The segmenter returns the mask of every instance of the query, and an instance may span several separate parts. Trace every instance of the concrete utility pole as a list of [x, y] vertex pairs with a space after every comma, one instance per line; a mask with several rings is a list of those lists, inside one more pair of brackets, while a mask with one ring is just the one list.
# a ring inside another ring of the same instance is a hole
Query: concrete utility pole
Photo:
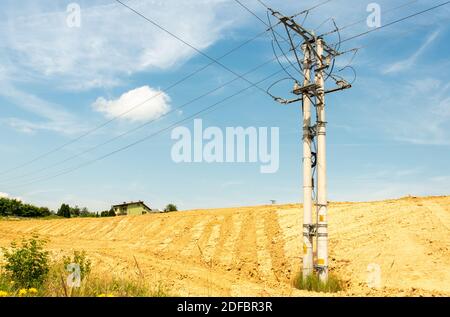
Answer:
[[[313, 273], [314, 266], [313, 259], [313, 236], [312, 231], [313, 227], [312, 214], [312, 194], [313, 188], [312, 165], [312, 152], [311, 145], [312, 141], [311, 126], [311, 97], [305, 94], [303, 96], [303, 192], [304, 210], [303, 233], [303, 277], [305, 278], [309, 276]], [[310, 49], [308, 45], [304, 44], [302, 46], [302, 50], [304, 54], [303, 66], [304, 80], [304, 86], [310, 85], [311, 72]]]
[[[304, 203], [303, 218], [303, 277], [309, 277], [316, 270], [324, 283], [328, 280], [328, 253], [327, 186], [326, 151], [326, 128], [325, 105], [325, 95], [331, 93], [350, 88], [350, 84], [343, 79], [332, 75], [330, 68], [331, 61], [342, 53], [327, 45], [323, 38], [316, 36], [313, 31], [309, 31], [299, 24], [291, 17], [287, 17], [276, 11], [269, 9], [274, 17], [285, 27], [290, 42], [291, 48], [303, 73], [304, 79], [301, 87], [296, 80], [293, 93], [302, 97], [292, 100], [288, 100], [278, 97], [273, 97], [276, 101], [287, 105], [301, 100], [303, 104], [303, 199]], [[316, 213], [317, 219], [313, 220], [312, 214], [313, 208], [313, 190], [314, 182], [312, 168], [317, 167], [317, 182]], [[298, 45], [293, 42], [290, 32], [297, 33], [303, 41], [302, 48], [304, 58], [302, 64], [298, 58], [297, 51]], [[334, 79], [338, 86], [329, 90], [325, 90], [325, 74]], [[313, 103], [316, 109], [316, 123], [312, 126], [311, 120], [311, 107]], [[317, 153], [312, 153], [311, 143], [317, 137]], [[314, 238], [317, 238], [316, 249], [316, 257], [314, 257]], [[314, 71], [315, 78], [312, 83], [311, 75]], [[313, 165], [312, 154], [317, 155]]]
[[327, 66], [323, 64], [323, 39], [316, 39], [316, 46], [317, 66], [315, 74], [316, 92], [317, 122], [316, 121], [317, 139], [317, 170], [318, 174], [317, 203], [318, 210], [317, 231], [317, 268], [319, 272], [319, 276], [322, 281], [328, 281], [328, 241], [327, 208], [328, 204], [327, 197], [327, 184], [326, 151], [326, 128], [325, 105], [324, 71]]

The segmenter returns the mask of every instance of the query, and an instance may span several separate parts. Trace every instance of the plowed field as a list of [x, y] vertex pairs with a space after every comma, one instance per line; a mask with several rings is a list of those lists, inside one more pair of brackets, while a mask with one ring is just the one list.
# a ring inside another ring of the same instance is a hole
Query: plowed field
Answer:
[[[94, 261], [94, 272], [101, 274], [110, 274], [124, 277], [136, 274], [136, 260], [145, 277], [156, 283], [161, 282], [168, 287], [170, 293], [177, 296], [296, 296], [321, 295], [293, 289], [291, 280], [301, 266], [301, 252], [302, 212], [299, 205], [281, 205], [207, 210], [197, 210], [163, 214], [127, 217], [59, 220], [40, 220], [0, 221], [0, 246], [7, 246], [12, 241], [36, 233], [49, 240], [47, 247], [56, 255], [73, 250], [85, 250]], [[330, 250], [330, 260], [331, 270], [347, 283], [347, 289], [337, 294], [343, 296], [391, 296], [450, 295], [450, 197], [433, 197], [421, 198], [409, 197], [404, 199], [362, 203], [331, 203], [329, 210]], [[366, 286], [367, 266], [373, 262], [381, 266], [383, 289], [371, 290]]]

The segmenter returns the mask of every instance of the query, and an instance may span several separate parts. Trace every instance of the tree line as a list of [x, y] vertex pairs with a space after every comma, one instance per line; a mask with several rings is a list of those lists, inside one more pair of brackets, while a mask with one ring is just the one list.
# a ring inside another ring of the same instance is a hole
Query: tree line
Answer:
[[16, 217], [33, 218], [48, 217], [54, 215], [67, 218], [76, 217], [100, 217], [99, 213], [91, 213], [86, 207], [82, 208], [78, 207], [79, 206], [72, 207], [67, 204], [62, 204], [57, 212], [52, 211], [46, 207], [40, 207], [29, 204], [23, 203], [22, 201], [15, 199], [5, 198], [1, 197], [0, 200], [0, 217]]
[[50, 210], [46, 207], [40, 207], [34, 206], [30, 204], [26, 204], [16, 199], [0, 198], [0, 215], [5, 217], [9, 216], [24, 217], [46, 217], [52, 214]]
[[[100, 212], [91, 212], [85, 207], [81, 208], [77, 206], [72, 207], [68, 204], [63, 203], [57, 211], [52, 211], [46, 207], [39, 207], [29, 204], [24, 203], [20, 200], [7, 198], [0, 198], [0, 217], [13, 217], [36, 218], [53, 216], [57, 216], [66, 218], [83, 217], [115, 217], [116, 215], [113, 209]], [[164, 210], [166, 212], [177, 211], [177, 206], [173, 204], [168, 204]]]
[[79, 206], [71, 207], [70, 205], [66, 204], [62, 204], [60, 208], [58, 209], [57, 216], [64, 217], [64, 218], [81, 217], [112, 217], [116, 216], [115, 212], [112, 209], [108, 211], [103, 211], [100, 213], [93, 213], [89, 211], [86, 207], [82, 208], [78, 207]]

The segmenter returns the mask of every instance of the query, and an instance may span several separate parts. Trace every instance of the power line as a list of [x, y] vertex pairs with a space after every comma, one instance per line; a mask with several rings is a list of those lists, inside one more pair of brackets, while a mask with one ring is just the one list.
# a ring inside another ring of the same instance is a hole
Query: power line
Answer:
[[[277, 35], [281, 37], [284, 41], [288, 40], [281, 35], [280, 35], [271, 24], [269, 15], [267, 15], [268, 22], [266, 22], [247, 6], [243, 4], [240, 0], [234, 0], [235, 2], [241, 6], [241, 7], [252, 15], [267, 27], [271, 31], [272, 35], [272, 48], [273, 52], [277, 59], [277, 61], [280, 66], [284, 70], [287, 75], [293, 79], [295, 79], [294, 78], [286, 69], [282, 64], [280, 61], [275, 49], [274, 42], [275, 42], [288, 63], [292, 66], [294, 66], [287, 56], [286, 55], [279, 42], [276, 36]], [[297, 70], [297, 67], [292, 67], [301, 75], [302, 75], [301, 71]], [[261, 2], [264, 6], [266, 5]]]
[[310, 8], [296, 14], [290, 17], [291, 19], [296, 17], [305, 13], [308, 13], [313, 10], [328, 3], [332, 1], [335, 1], [333, 0], [328, 0], [324, 1]]
[[[218, 64], [227, 70], [233, 73], [239, 78], [243, 79], [252, 85], [253, 83], [247, 80], [224, 65], [213, 58], [204, 53], [174, 34], [169, 31], [131, 7], [118, 0], [115, 1], [119, 3], [152, 24], [170, 35], [196, 51], [200, 54], [206, 57], [212, 61], [211, 63], [190, 75], [186, 79], [191, 77], [195, 74], [209, 66], [213, 64]], [[58, 151], [67, 146], [77, 141], [91, 133], [97, 130], [120, 117], [133, 110], [137, 107], [147, 102], [147, 100], [140, 104], [130, 109], [126, 112], [118, 116], [91, 130], [77, 138], [59, 147], [40, 156], [35, 159], [13, 169], [15, 170], [28, 165], [40, 159]], [[264, 31], [253, 38], [245, 42], [236, 48], [232, 50], [220, 58], [224, 57], [250, 42], [267, 32]], [[266, 93], [264, 89], [256, 86], [257, 88]], [[102, 144], [110, 143], [112, 141], [109, 140]], [[88, 150], [90, 151], [98, 147], [94, 147]], [[63, 161], [66, 162], [72, 159], [68, 159]], [[178, 81], [176, 84], [180, 83], [182, 81]], [[128, 132], [124, 133], [128, 135]], [[163, 93], [161, 91], [159, 94]], [[7, 171], [9, 172], [13, 170]], [[155, 96], [151, 97], [154, 98]]]
[[279, 58], [275, 48], [274, 43], [276, 43], [278, 48], [281, 52], [288, 63], [302, 76], [304, 76], [303, 75], [301, 71], [301, 64], [299, 64], [300, 70], [297, 69], [290, 60], [282, 48], [277, 38], [271, 23], [269, 14], [267, 11], [267, 16], [268, 22], [270, 26], [269, 28], [272, 32], [273, 39], [272, 40], [272, 47], [273, 53], [276, 58], [277, 61], [280, 66], [290, 78], [296, 81], [296, 80], [284, 66], [281, 62]]
[[[340, 40], [336, 43], [331, 45], [339, 45], [343, 43], [351, 40], [371, 33], [403, 21], [438, 8], [450, 3], [450, 0], [440, 4], [421, 11], [415, 13], [405, 17], [392, 21], [389, 23], [381, 26], [353, 36], [343, 40]], [[354, 71], [350, 65], [356, 56], [356, 53], [360, 50], [370, 45], [365, 45], [360, 47], [348, 50], [339, 54], [342, 55], [350, 52], [354, 52], [353, 56], [348, 64], [340, 69], [340, 71], [346, 68], [350, 68]], [[337, 28], [331, 32], [325, 33], [318, 37], [322, 37], [333, 33], [338, 32], [343, 29], [361, 22], [361, 20], [356, 22], [349, 24], [341, 28]], [[418, 1], [414, 0], [399, 6], [391, 9], [385, 12], [392, 11], [404, 7]], [[331, 76], [331, 72], [329, 75]], [[356, 74], [355, 77], [356, 80]]]
[[[54, 163], [36, 171], [35, 171], [7, 179], [3, 180], [3, 182], [6, 182], [23, 178], [33, 175], [38, 174], [42, 172], [61, 165], [82, 156], [83, 155], [91, 152], [101, 147], [132, 133], [133, 133], [163, 118], [184, 108], [205, 97], [214, 93], [240, 79], [237, 77], [199, 96], [194, 98], [187, 102], [177, 107], [155, 119], [149, 120], [138, 126], [103, 142], [74, 155], [72, 155], [68, 158]], [[274, 57], [270, 59], [246, 72], [242, 75], [246, 76], [271, 63], [276, 59]]]
[[267, 9], [269, 9], [269, 8], [263, 1], [259, 0], [257, 0], [259, 3]]
[[[245, 10], [247, 11], [261, 22], [266, 26], [270, 28], [273, 28], [273, 26], [269, 25], [253, 11], [247, 6], [243, 4], [240, 0], [233, 0], [237, 3]], [[327, 0], [314, 6], [304, 10], [290, 17], [291, 19], [303, 14], [307, 13], [334, 0]], [[272, 9], [263, 2], [261, 0], [257, 0], [258, 2], [268, 10], [271, 11]], [[277, 33], [283, 40], [287, 41], [287, 40]]]
[[[144, 101], [134, 106], [120, 114], [98, 125], [75, 138], [55, 148], [36, 157], [32, 159], [7, 170], [0, 172], [0, 175], [5, 175], [22, 168], [30, 165], [52, 154], [56, 153], [65, 148], [73, 144], [99, 130], [140, 107], [151, 100], [161, 95], [162, 93], [167, 92], [201, 72], [206, 69], [217, 63], [212, 61], [177, 81], [173, 83], [168, 86]], [[221, 60], [258, 38], [265, 34], [267, 32], [266, 30], [245, 41], [216, 59]]]
[[368, 34], [379, 30], [388, 27], [392, 25], [406, 20], [411, 18], [422, 14], [433, 10], [448, 4], [450, 3], [450, 1], [446, 1], [446, 2], [440, 4], [421, 11], [415, 13], [410, 15], [393, 21], [389, 23], [373, 29], [367, 31], [350, 37], [343, 40], [339, 43], [343, 43], [351, 40]]
[[[341, 68], [342, 69], [350, 65], [355, 58], [357, 52], [368, 47], [370, 47], [375, 45], [378, 43], [369, 43], [371, 44], [367, 44], [359, 46], [356, 48], [350, 49], [340, 53], [340, 55], [341, 55], [352, 52], [354, 53], [351, 58], [347, 65]], [[400, 31], [399, 34], [404, 35], [409, 34], [415, 32], [415, 29], [414, 29], [408, 28], [410, 29]], [[448, 18], [437, 21], [433, 21], [436, 22], [440, 22], [448, 20]]]
[[[271, 30], [273, 38], [271, 42], [275, 41], [279, 49], [288, 63], [302, 76], [301, 67], [302, 69], [301, 63], [299, 63], [300, 71], [292, 63], [282, 48], [278, 40], [276, 35], [277, 35], [287, 42], [292, 43], [292, 39], [288, 31], [288, 36], [289, 40], [285, 38], [281, 35], [275, 30], [275, 26], [281, 22], [279, 22], [274, 26], [270, 23], [269, 13], [267, 18], [269, 22], [266, 22], [261, 18], [253, 11], [239, 0], [233, 0], [262, 23]], [[290, 17], [291, 19], [297, 16], [301, 15], [305, 13], [307, 14], [311, 11], [334, 0], [328, 0], [314, 6], [304, 10], [299, 13], [295, 14], [294, 16]], [[277, 57], [277, 60], [281, 68], [283, 68], [286, 74], [290, 77], [295, 80], [293, 76], [287, 71], [280, 61], [277, 54], [274, 46], [272, 42], [272, 47], [274, 55]], [[259, 0], [256, 0], [269, 11], [274, 11], [263, 2]], [[298, 57], [295, 50], [294, 53], [298, 63]]]
[[[290, 16], [290, 18], [294, 18], [298, 16], [309, 12], [332, 1], [335, 1], [333, 0], [326, 0], [308, 9], [306, 9], [292, 16]], [[261, 0], [257, 0], [259, 3], [267, 9], [269, 9], [271, 8], [267, 5]], [[238, 0], [234, 0], [236, 1]]]
[[[324, 36], [332, 34], [336, 32], [338, 32], [338, 30], [342, 31], [343, 30], [358, 24], [366, 21], [367, 19], [368, 18], [364, 18], [359, 20], [348, 24], [332, 31], [323, 34], [320, 36]], [[383, 11], [384, 14], [395, 11], [399, 9], [410, 5], [417, 2], [419, 0], [414, 0], [407, 2], [402, 4], [402, 5], [397, 6]], [[324, 23], [329, 20], [328, 18]]]
[[[361, 33], [344, 40], [340, 41], [339, 44], [346, 41], [365, 35], [383, 28], [405, 20], [427, 12], [449, 3], [450, 1], [441, 4], [427, 9], [413, 14], [409, 16], [398, 19], [380, 27], [366, 32]], [[342, 67], [339, 71], [341, 71], [346, 68], [350, 68], [354, 71], [350, 65], [356, 57], [356, 53], [361, 50], [375, 44], [365, 44], [367, 45], [360, 46], [340, 53], [339, 56], [350, 52], [354, 52], [349, 62], [348, 62], [346, 66]], [[330, 34], [343, 29], [349, 26], [355, 25], [355, 24], [361, 22], [360, 21], [352, 23], [348, 25], [330, 32], [320, 35], [320, 37]], [[384, 12], [393, 11], [418, 1], [416, 0], [412, 1], [386, 11]], [[401, 33], [403, 34], [412, 33], [412, 30], [408, 30]]]
[[[233, 0], [237, 3], [243, 8], [247, 11], [252, 15], [255, 17], [262, 23], [266, 26], [269, 26], [264, 20], [257, 15], [254, 11], [250, 10], [248, 6], [244, 5], [241, 1], [237, 0]], [[258, 0], [261, 4], [267, 8], [268, 8], [264, 3]]]
[[[115, 0], [115, 1], [131, 11], [159, 29], [166, 33], [180, 42], [184, 44], [192, 49], [202, 56], [210, 60], [224, 69], [236, 76], [240, 78], [248, 83], [253, 85], [253, 83], [241, 75], [237, 73], [222, 63], [218, 60], [210, 56], [201, 50], [184, 40], [180, 37], [159, 24], [145, 15], [133, 8], [126, 4], [120, 0]], [[254, 86], [265, 93], [265, 90], [260, 87]]]
[[102, 156], [83, 163], [74, 167], [67, 169], [61, 171], [54, 175], [48, 177], [42, 178], [37, 179], [30, 182], [10, 187], [14, 189], [53, 179], [66, 174], [70, 173], [104, 159], [135, 146], [156, 136], [166, 131], [176, 127], [182, 123], [190, 120], [205, 112], [209, 111], [209, 113], [218, 109], [218, 107], [226, 101], [231, 99], [245, 92], [263, 82], [268, 80], [282, 72], [282, 69], [277, 71], [257, 82], [252, 84], [225, 98], [199, 111], [188, 117], [178, 121], [171, 125], [165, 128], [161, 129], [156, 132], [118, 149], [110, 152]]
[[[416, 16], [432, 10], [447, 4], [450, 3], [448, 0], [447, 2], [437, 5], [428, 9], [424, 10], [403, 18], [394, 21], [380, 27], [354, 36], [350, 38], [346, 39], [340, 42], [350, 41], [350, 40], [367, 34], [386, 27], [405, 20]], [[259, 34], [255, 37], [245, 42], [236, 48], [232, 50], [225, 55], [229, 54], [239, 48], [265, 33], [265, 32]], [[73, 140], [66, 145], [76, 142], [79, 139], [87, 135], [87, 133], [78, 138]], [[213, 62], [204, 67], [197, 71], [198, 72], [217, 62], [214, 59]], [[90, 132], [91, 133], [108, 123], [104, 123], [103, 125], [98, 127]], [[125, 114], [125, 113], [107, 122], [112, 122], [112, 121]], [[237, 78], [236, 79], [243, 77], [236, 74]], [[258, 89], [262, 90], [263, 89], [255, 85]], [[192, 77], [194, 73], [186, 78]], [[55, 149], [52, 153], [57, 151]], [[324, 2], [326, 3], [330, 1]]]

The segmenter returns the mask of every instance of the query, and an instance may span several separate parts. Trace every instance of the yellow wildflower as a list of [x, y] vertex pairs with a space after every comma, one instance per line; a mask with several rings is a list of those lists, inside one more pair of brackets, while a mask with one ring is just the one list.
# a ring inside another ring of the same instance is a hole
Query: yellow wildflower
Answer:
[[100, 294], [96, 297], [106, 297], [106, 294]]
[[5, 291], [0, 291], [0, 297], [8, 297], [9, 294]]
[[20, 289], [18, 295], [21, 297], [25, 296], [27, 293], [27, 289]]
[[14, 285], [16, 283], [14, 281], [10, 281], [10, 285]]
[[107, 297], [114, 297], [114, 295], [112, 294], [107, 294]]
[[35, 288], [29, 288], [28, 291], [29, 293], [34, 295], [38, 293], [38, 290]]

